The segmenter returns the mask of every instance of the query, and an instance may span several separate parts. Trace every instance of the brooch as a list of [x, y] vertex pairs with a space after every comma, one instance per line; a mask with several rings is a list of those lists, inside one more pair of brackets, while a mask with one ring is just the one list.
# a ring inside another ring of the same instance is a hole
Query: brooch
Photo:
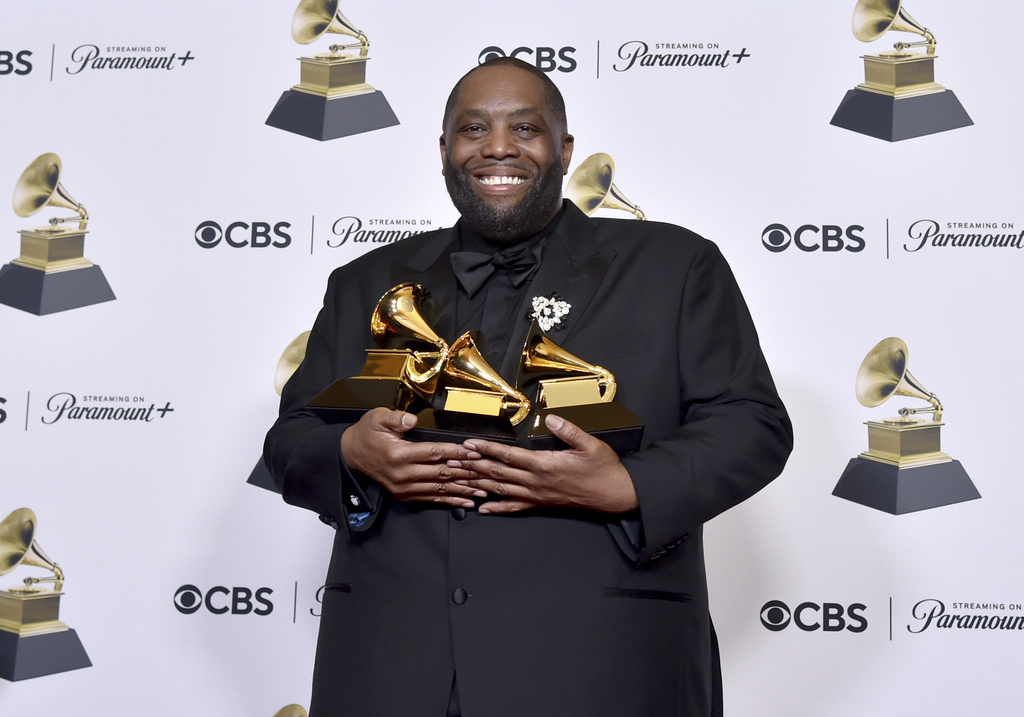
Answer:
[[568, 315], [571, 305], [562, 299], [557, 293], [553, 292], [547, 296], [540, 296], [532, 298], [532, 312], [527, 315], [527, 319], [537, 321], [543, 331], [547, 332], [553, 329], [560, 329], [565, 327], [563, 320]]

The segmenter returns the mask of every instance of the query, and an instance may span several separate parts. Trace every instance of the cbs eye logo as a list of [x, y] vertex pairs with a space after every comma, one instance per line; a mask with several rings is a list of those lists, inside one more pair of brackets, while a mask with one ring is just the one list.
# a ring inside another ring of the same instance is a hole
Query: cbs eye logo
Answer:
[[213, 248], [220, 244], [222, 240], [228, 245], [234, 248], [248, 247], [255, 248], [265, 248], [271, 246], [278, 248], [284, 248], [290, 245], [292, 239], [286, 230], [292, 226], [289, 222], [278, 222], [272, 226], [265, 222], [233, 222], [223, 229], [216, 221], [205, 221], [197, 226], [194, 233], [195, 242], [202, 248]]
[[233, 587], [215, 586], [204, 594], [196, 585], [187, 584], [180, 587], [174, 595], [174, 606], [181, 614], [192, 614], [204, 607], [213, 614], [224, 614], [229, 612], [234, 615], [247, 614], [251, 613], [262, 616], [269, 615], [273, 609], [273, 603], [266, 597], [274, 592], [271, 588], [263, 587], [254, 591], [245, 587]]
[[779, 632], [785, 629], [792, 623], [805, 632], [811, 632], [821, 630], [825, 632], [839, 632], [844, 630], [855, 633], [865, 632], [868, 624], [862, 613], [866, 608], [865, 604], [855, 603], [845, 607], [837, 603], [827, 603], [819, 604], [811, 602], [800, 603], [793, 611], [784, 602], [777, 600], [770, 600], [763, 605], [760, 612], [760, 620], [765, 628], [774, 632]]
[[781, 223], [774, 223], [764, 228], [761, 239], [763, 245], [769, 252], [780, 253], [794, 245], [803, 252], [837, 252], [844, 249], [854, 253], [862, 251], [865, 247], [865, 241], [859, 233], [864, 231], [864, 227], [859, 225], [851, 225], [845, 228], [835, 225], [825, 225], [819, 226], [806, 224], [801, 226], [794, 232]]
[[[537, 68], [546, 73], [556, 70], [567, 73], [574, 71], [577, 67], [577, 61], [572, 55], [576, 51], [575, 47], [568, 46], [557, 49], [550, 47], [539, 47], [535, 48], [523, 47], [517, 47], [510, 53], [506, 53], [502, 48], [495, 46], [490, 46], [483, 49], [478, 56], [478, 65], [499, 57], [509, 57], [521, 59], [526, 62], [532, 62]], [[560, 62], [556, 62], [556, 57]]]

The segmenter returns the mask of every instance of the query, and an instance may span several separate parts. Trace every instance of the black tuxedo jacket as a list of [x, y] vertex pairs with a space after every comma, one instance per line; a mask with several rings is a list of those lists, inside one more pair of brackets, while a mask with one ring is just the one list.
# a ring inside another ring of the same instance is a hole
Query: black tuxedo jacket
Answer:
[[[554, 508], [503, 516], [397, 501], [365, 477], [349, 475], [338, 452], [343, 425], [325, 423], [303, 408], [308, 401], [336, 378], [359, 375], [371, 338], [368, 319], [381, 294], [399, 282], [421, 282], [435, 297], [435, 329], [451, 342], [456, 284], [448, 257], [458, 244], [456, 229], [435, 231], [380, 248], [336, 270], [330, 278], [323, 307], [312, 330], [305, 360], [283, 391], [280, 418], [267, 436], [265, 458], [286, 501], [312, 510], [339, 526], [325, 589], [311, 708], [312, 717], [354, 716], [439, 717], [444, 714], [454, 670], [465, 717], [623, 717], [702, 716], [722, 713], [717, 645], [709, 615], [702, 547], [702, 524], [760, 489], [781, 472], [792, 445], [791, 427], [760, 350], [757, 336], [735, 280], [715, 245], [678, 226], [629, 220], [590, 219], [568, 202], [565, 215], [551, 237], [527, 297], [557, 293], [571, 305], [564, 328], [550, 337], [573, 354], [610, 370], [618, 380], [617, 399], [646, 424], [642, 449], [623, 459], [639, 495], [639, 509], [628, 517]], [[512, 379], [530, 323], [524, 318], [515, 328], [500, 371]]]

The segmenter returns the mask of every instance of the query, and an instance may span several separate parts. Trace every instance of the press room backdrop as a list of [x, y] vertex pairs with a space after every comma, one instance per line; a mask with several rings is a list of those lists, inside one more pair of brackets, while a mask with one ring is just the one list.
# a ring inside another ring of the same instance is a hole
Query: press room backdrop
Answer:
[[[25, 506], [38, 514], [37, 541], [67, 574], [60, 618], [78, 632], [92, 667], [0, 684], [0, 714], [22, 714], [42, 705], [60, 714], [268, 715], [289, 703], [306, 704], [331, 529], [247, 481], [277, 410], [274, 370], [285, 345], [312, 325], [329, 272], [389, 239], [378, 231], [421, 231], [451, 225], [457, 217], [442, 183], [437, 144], [444, 101], [455, 80], [489, 53], [515, 54], [547, 71], [564, 92], [578, 161], [600, 151], [615, 158], [615, 185], [653, 220], [682, 224], [717, 242], [738, 276], [796, 431], [796, 448], [783, 476], [758, 495], [708, 524], [707, 555], [714, 617], [722, 645], [728, 714], [761, 716], [968, 715], [1014, 713], [1024, 655], [1022, 541], [1020, 276], [1024, 263], [1019, 80], [1024, 62], [1011, 37], [1024, 21], [1020, 4], [908, 0], [905, 10], [938, 38], [935, 80], [955, 92], [974, 125], [891, 143], [829, 124], [845, 93], [864, 80], [862, 57], [920, 37], [899, 31], [865, 44], [850, 31], [855, 2], [552, 2], [540, 8], [447, 2], [344, 2], [340, 10], [371, 42], [365, 79], [384, 94], [400, 124], [322, 142], [264, 124], [279, 96], [299, 81], [299, 58], [354, 39], [337, 34], [304, 47], [291, 39], [293, 0], [146, 3], [59, 1], [0, 5], [0, 191], [9, 194], [33, 159], [52, 151], [63, 161], [61, 184], [89, 213], [84, 255], [100, 267], [117, 299], [42, 316], [0, 304], [0, 515]], [[896, 336], [908, 345], [910, 370], [945, 406], [942, 449], [961, 463], [982, 498], [897, 516], [831, 495], [849, 460], [868, 448], [865, 424], [926, 403], [901, 396], [873, 409], [858, 403], [853, 383], [865, 354], [882, 339]], [[7, 265], [20, 254], [19, 232], [73, 212], [49, 207], [26, 219], [0, 205], [0, 261]], [[146, 408], [145, 421], [91, 419], [72, 408]], [[22, 565], [0, 578], [2, 589], [46, 572]], [[958, 235], [1003, 236], [968, 248]], [[676, 65], [657, 55], [703, 57]]]

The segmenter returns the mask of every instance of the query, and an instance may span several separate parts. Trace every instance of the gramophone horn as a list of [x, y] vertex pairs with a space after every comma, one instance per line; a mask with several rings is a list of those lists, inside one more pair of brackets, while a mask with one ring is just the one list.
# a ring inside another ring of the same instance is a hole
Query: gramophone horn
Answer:
[[[880, 341], [865, 357], [859, 369], [856, 380], [856, 395], [859, 402], [866, 407], [875, 407], [885, 402], [894, 395], [913, 397], [927, 401], [932, 404], [935, 422], [941, 419], [942, 407], [936, 396], [923, 387], [920, 383], [908, 370], [908, 350], [904, 341], [894, 336]], [[918, 409], [900, 409], [901, 416], [921, 411]]]
[[[62, 164], [59, 156], [53, 153], [47, 153], [35, 158], [23, 172], [16, 185], [13, 200], [13, 209], [18, 216], [25, 217], [33, 215], [45, 206], [55, 206], [78, 212], [79, 230], [84, 232], [89, 218], [83, 206], [74, 200], [59, 181], [62, 170]], [[53, 225], [70, 219], [51, 219]]]
[[362, 47], [368, 48], [369, 44], [365, 35], [346, 19], [338, 7], [338, 0], [301, 0], [293, 16], [291, 33], [294, 40], [300, 44], [309, 44], [325, 34], [341, 34], [359, 39]]
[[902, 0], [858, 0], [854, 10], [852, 25], [855, 37], [862, 42], [872, 42], [891, 30], [915, 33], [925, 37], [925, 42], [913, 43], [897, 43], [896, 47], [900, 50], [915, 45], [929, 45], [929, 54], [934, 54], [936, 41], [931, 32], [911, 17], [902, 6]]
[[[45, 579], [54, 581], [58, 592], [63, 583], [64, 575], [58, 564], [48, 557], [35, 539], [37, 521], [34, 512], [26, 507], [11, 512], [0, 524], [0, 575], [8, 573], [20, 564], [29, 565], [46, 569], [54, 573], [55, 578]], [[26, 583], [39, 582], [37, 578], [26, 578]]]
[[274, 381], [275, 390], [280, 396], [284, 386], [297, 369], [304, 359], [310, 331], [305, 331], [292, 340], [282, 354], [276, 367]]
[[517, 385], [522, 386], [529, 380], [538, 380], [541, 384], [538, 402], [548, 404], [544, 401], [545, 385], [553, 386], [555, 382], [568, 379], [591, 379], [596, 383], [598, 395], [584, 403], [610, 403], [614, 398], [616, 392], [617, 384], [613, 374], [602, 367], [591, 364], [569, 352], [548, 338], [538, 326], [534, 323], [528, 336], [521, 359]]
[[432, 312], [432, 302], [429, 292], [420, 284], [408, 282], [391, 287], [379, 300], [371, 317], [371, 332], [378, 345], [382, 348], [399, 349], [416, 349], [418, 344], [427, 350], [447, 350], [447, 344], [430, 325], [427, 318]]
[[566, 196], [586, 214], [590, 215], [601, 207], [621, 210], [633, 213], [639, 220], [645, 220], [646, 216], [640, 208], [628, 200], [613, 183], [614, 173], [614, 162], [608, 154], [596, 153], [584, 160], [571, 176], [566, 187]]
[[464, 391], [497, 394], [501, 396], [501, 414], [508, 416], [512, 425], [516, 425], [527, 416], [531, 408], [531, 403], [527, 397], [509, 384], [489, 365], [476, 345], [472, 332], [466, 332], [454, 342], [433, 368], [425, 372], [418, 372], [413, 362], [407, 362], [403, 378], [414, 391], [429, 402], [436, 397], [439, 402], [448, 400], [448, 392]]

